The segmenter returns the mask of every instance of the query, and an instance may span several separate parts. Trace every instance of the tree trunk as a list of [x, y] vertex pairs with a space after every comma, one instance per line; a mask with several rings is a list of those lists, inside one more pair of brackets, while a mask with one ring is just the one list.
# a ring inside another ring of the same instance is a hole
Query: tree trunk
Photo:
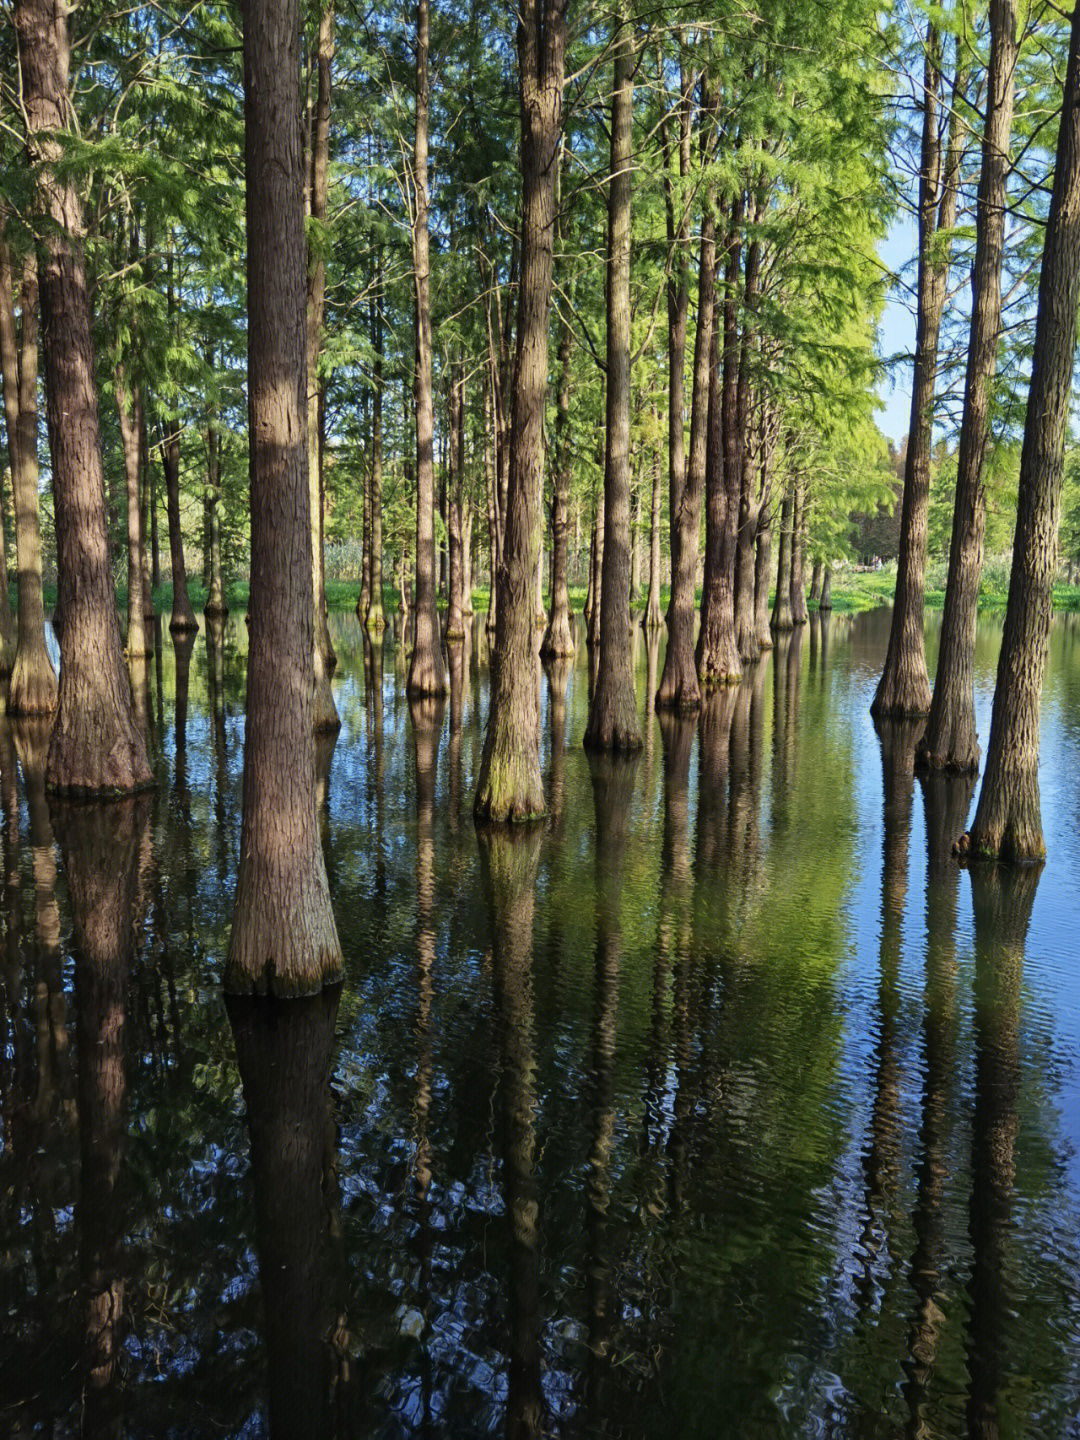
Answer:
[[[311, 534], [315, 656], [314, 664], [312, 725], [320, 735], [338, 731], [340, 724], [330, 680], [337, 663], [328, 628], [325, 586], [322, 460], [320, 437], [320, 389], [318, 369], [325, 313], [325, 263], [321, 251], [313, 255], [309, 249], [307, 260], [306, 354], [307, 364], [306, 421], [307, 469]], [[316, 74], [315, 103], [310, 143], [309, 210], [313, 222], [324, 227], [327, 221], [330, 112], [334, 45], [334, 8], [331, 2], [320, 6], [316, 53], [311, 57]]]
[[[151, 464], [146, 407], [144, 403], [140, 441], [143, 505], [149, 513], [149, 521], [151, 541], [151, 564], [150, 585], [144, 587], [148, 600], [148, 620], [154, 620], [153, 601], [153, 591], [160, 589], [162, 583], [161, 574], [157, 495], [154, 469]], [[146, 533], [145, 521], [142, 529]]]
[[[702, 703], [694, 651], [694, 630], [701, 506], [706, 481], [709, 407], [716, 276], [715, 233], [716, 187], [711, 184], [706, 192], [701, 225], [697, 320], [692, 391], [689, 457], [684, 456], [683, 406], [681, 401], [676, 425], [675, 403], [669, 392], [669, 512], [671, 560], [671, 583], [667, 620], [668, 636], [663, 670], [655, 701], [657, 709], [695, 710]], [[677, 295], [672, 309], [669, 291], [669, 385], [682, 395], [686, 324], [681, 297]], [[712, 114], [712, 104], [706, 103], [705, 113]], [[707, 146], [702, 159], [708, 160]]]
[[821, 561], [814, 561], [812, 569], [812, 573], [811, 586], [808, 599], [808, 603], [819, 603], [821, 594], [821, 585], [823, 566]]
[[485, 386], [484, 399], [484, 454], [485, 478], [488, 518], [489, 564], [489, 598], [485, 629], [490, 635], [495, 633], [497, 621], [498, 570], [501, 550], [501, 531], [498, 513], [498, 488], [496, 456], [498, 445], [497, 436], [494, 432], [492, 389]]
[[472, 552], [473, 530], [475, 516], [469, 501], [463, 501], [462, 525], [462, 614], [467, 619], [471, 619], [475, 614], [473, 606], [473, 556]]
[[435, 563], [433, 422], [428, 200], [429, 0], [417, 0], [416, 99], [414, 166], [415, 210], [413, 225], [416, 348], [415, 361], [415, 400], [417, 455], [415, 640], [406, 690], [411, 697], [440, 696], [447, 692], [435, 593]]
[[828, 612], [832, 609], [831, 586], [831, 567], [825, 566], [819, 603], [819, 612]]
[[551, 606], [547, 627], [541, 645], [541, 655], [551, 658], [573, 655], [575, 646], [570, 617], [567, 570], [568, 554], [568, 514], [572, 477], [572, 461], [569, 433], [571, 328], [564, 319], [560, 324], [560, 336], [558, 352], [559, 374], [555, 436], [555, 463], [553, 479], [552, 522]]
[[63, 154], [57, 133], [65, 130], [70, 108], [67, 86], [69, 50], [65, 11], [40, 0], [19, 0], [15, 12], [30, 160], [37, 170], [37, 203], [51, 223], [42, 245], [41, 293], [46, 395], [58, 540], [58, 568], [64, 609], [58, 709], [47, 766], [48, 785], [57, 792], [85, 795], [119, 795], [151, 783], [145, 737], [135, 723], [109, 563], [105, 493], [89, 309], [82, 249], [83, 209], [71, 179], [60, 179], [52, 168]]
[[772, 628], [778, 632], [790, 631], [793, 627], [791, 604], [792, 556], [792, 544], [793, 490], [796, 482], [793, 478], [788, 482], [781, 505], [779, 554], [775, 597], [772, 615]]
[[624, 7], [615, 18], [608, 216], [606, 415], [604, 542], [600, 603], [600, 636], [597, 679], [584, 740], [587, 749], [633, 752], [641, 748], [630, 648], [631, 623], [629, 599], [630, 502], [630, 244], [634, 34]]
[[770, 620], [769, 594], [771, 578], [772, 538], [772, 520], [770, 495], [766, 491], [759, 501], [759, 517], [757, 531], [754, 584], [755, 588], [755, 615], [759, 652], [773, 648]]
[[661, 525], [663, 473], [660, 448], [657, 444], [653, 456], [650, 515], [649, 588], [641, 626], [648, 632], [658, 630], [664, 621], [660, 605]]
[[162, 440], [160, 450], [166, 486], [167, 510], [172, 577], [172, 608], [169, 629], [172, 634], [197, 631], [198, 625], [188, 592], [181, 523], [179, 490], [180, 476], [180, 432], [174, 422], [170, 422], [169, 429]]
[[[752, 436], [749, 385], [750, 354], [753, 346], [754, 334], [750, 320], [756, 306], [760, 282], [761, 241], [755, 237], [748, 246], [745, 273], [745, 308], [748, 319], [743, 324], [740, 350], [736, 438], [739, 466], [738, 508], [735, 571], [735, 620], [736, 642], [741, 660], [748, 662], [756, 660], [760, 654], [756, 608], [756, 568], [755, 545], [761, 505], [753, 493], [757, 469]], [[729, 324], [734, 328], [736, 320], [734, 303], [729, 299], [725, 304], [725, 335]], [[752, 218], [757, 221], [761, 207], [757, 204]]]
[[600, 628], [604, 540], [605, 529], [604, 516], [604, 494], [602, 489], [597, 498], [590, 548], [590, 564], [589, 587], [587, 598], [587, 646], [598, 647]]
[[978, 770], [979, 752], [974, 713], [974, 656], [985, 525], [985, 492], [982, 482], [982, 468], [989, 431], [990, 388], [996, 366], [1001, 323], [1001, 284], [1017, 40], [1017, 8], [1015, 0], [991, 0], [989, 11], [991, 38], [985, 121], [976, 218], [976, 253], [972, 279], [972, 308], [948, 576], [935, 684], [926, 730], [916, 753], [916, 767], [974, 772]]
[[371, 302], [371, 324], [374, 360], [372, 400], [372, 460], [370, 480], [370, 537], [368, 545], [369, 601], [365, 616], [367, 628], [377, 634], [384, 629], [382, 552], [383, 542], [382, 519], [382, 482], [383, 442], [382, 412], [384, 365], [384, 335], [382, 319], [382, 253], [380, 248], [377, 257], [378, 292]]
[[463, 497], [465, 449], [465, 385], [462, 360], [458, 359], [452, 364], [450, 384], [448, 517], [449, 561], [449, 597], [446, 640], [463, 640], [465, 635], [464, 612]]
[[140, 433], [142, 425], [143, 400], [140, 386], [136, 384], [129, 389], [123, 368], [118, 364], [115, 377], [116, 397], [126, 479], [128, 568], [127, 645], [128, 660], [137, 666], [144, 661], [148, 651], [145, 612], [142, 522], [140, 499]]
[[[704, 686], [739, 682], [742, 673], [734, 627], [734, 575], [738, 498], [741, 470], [734, 413], [737, 394], [737, 348], [724, 315], [724, 352], [721, 366], [719, 334], [721, 315], [714, 313], [706, 475], [706, 543], [700, 626], [696, 655], [699, 682]], [[732, 206], [725, 289], [731, 294], [739, 272], [741, 205]], [[725, 455], [725, 438], [729, 441]]]
[[[18, 332], [15, 325], [13, 275], [9, 250], [0, 241], [0, 356], [9, 455], [12, 475], [18, 564], [18, 613], [17, 642], [7, 704], [9, 714], [46, 715], [56, 710], [58, 682], [45, 641], [37, 461], [38, 379], [37, 266], [33, 253], [26, 257], [20, 298], [21, 324]], [[0, 588], [7, 583], [0, 575]]]
[[1008, 601], [996, 683], [986, 769], [974, 822], [962, 848], [969, 857], [1031, 862], [1045, 857], [1038, 778], [1040, 698], [1052, 612], [1052, 593], [1066, 440], [1080, 298], [1080, 8], [1073, 15], [1053, 185], [1041, 270], [1034, 348], [1020, 468], [1018, 509]]
[[948, 244], [941, 255], [935, 243], [938, 232], [950, 230], [955, 225], [961, 137], [955, 104], [950, 115], [948, 153], [942, 158], [939, 130], [939, 114], [943, 87], [941, 38], [932, 21], [928, 28], [923, 93], [923, 130], [920, 165], [918, 218], [919, 240], [917, 320], [910, 422], [902, 504], [897, 579], [889, 642], [884, 669], [871, 708], [876, 718], [926, 715], [931, 697], [925, 658], [923, 619], [932, 432], [939, 332], [949, 273]]
[[211, 414], [207, 428], [207, 522], [209, 546], [209, 579], [208, 596], [204, 614], [212, 618], [224, 618], [228, 613], [224, 595], [221, 559], [220, 520], [219, 514], [221, 458], [220, 439], [216, 415]]
[[303, 159], [301, 137], [300, 17], [297, 0], [244, 0], [245, 135], [251, 527], [251, 610], [243, 790], [243, 822], [233, 924], [225, 972], [226, 990], [288, 996], [311, 993], [340, 978], [342, 956], [332, 908], [316, 812], [315, 744], [312, 720], [314, 629], [310, 493], [306, 471], [307, 361]]
[[548, 368], [548, 339], [552, 290], [555, 186], [561, 125], [565, 48], [565, 0], [524, 0], [518, 30], [520, 88], [522, 193], [521, 276], [512, 404], [510, 469], [498, 586], [499, 595], [489, 711], [475, 804], [476, 819], [498, 822], [529, 819], [543, 815], [545, 806], [539, 754], [538, 668], [536, 662], [534, 577], [539, 536], [539, 496], [544, 464], [543, 434]]
[[808, 518], [808, 499], [804, 480], [797, 477], [794, 484], [794, 495], [792, 528], [790, 598], [792, 623], [796, 627], [806, 624], [808, 620], [808, 611], [805, 592], [805, 577], [806, 533]]

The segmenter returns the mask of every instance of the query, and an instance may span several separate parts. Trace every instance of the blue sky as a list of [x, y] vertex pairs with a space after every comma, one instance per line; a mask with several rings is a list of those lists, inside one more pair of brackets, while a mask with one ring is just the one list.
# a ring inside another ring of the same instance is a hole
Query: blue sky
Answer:
[[[887, 437], [899, 442], [908, 432], [911, 398], [911, 366], [909, 362], [895, 366], [877, 387], [882, 405], [877, 417], [879, 427]], [[910, 355], [914, 345], [915, 323], [913, 313], [905, 302], [906, 298], [893, 295], [886, 303], [879, 329], [879, 351], [885, 357], [899, 353]], [[878, 252], [884, 264], [892, 271], [899, 271], [914, 256], [916, 245], [915, 216], [905, 211], [897, 216], [880, 246]], [[904, 280], [910, 284], [910, 271]]]

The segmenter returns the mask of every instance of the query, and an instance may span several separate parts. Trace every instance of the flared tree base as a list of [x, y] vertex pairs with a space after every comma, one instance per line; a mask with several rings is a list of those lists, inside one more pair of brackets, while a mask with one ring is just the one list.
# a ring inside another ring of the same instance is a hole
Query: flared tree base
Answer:
[[364, 621], [367, 630], [372, 633], [381, 633], [386, 627], [386, 622], [382, 605], [372, 605], [368, 607]]
[[913, 658], [903, 661], [898, 667], [887, 663], [871, 706], [871, 713], [875, 719], [889, 719], [918, 718], [928, 715], [931, 707], [931, 691], [924, 661], [921, 656], [918, 662]]
[[540, 648], [540, 655], [545, 658], [563, 658], [571, 656], [575, 653], [576, 648], [568, 610], [562, 607], [552, 610], [551, 616], [547, 624]]
[[50, 715], [56, 710], [58, 702], [58, 682], [43, 637], [39, 645], [34, 645], [28, 652], [25, 646], [16, 654], [14, 667], [12, 671], [6, 711], [11, 715], [36, 716]]
[[474, 809], [474, 818], [478, 824], [525, 824], [544, 819], [546, 811], [538, 747], [534, 741], [512, 735], [505, 725], [498, 724], [496, 732], [485, 745], [481, 763]]
[[1047, 854], [1041, 820], [1041, 802], [1036, 769], [1019, 773], [1005, 763], [997, 774], [986, 774], [972, 828], [957, 841], [956, 852], [962, 863], [990, 861], [1024, 865], [1042, 864]]

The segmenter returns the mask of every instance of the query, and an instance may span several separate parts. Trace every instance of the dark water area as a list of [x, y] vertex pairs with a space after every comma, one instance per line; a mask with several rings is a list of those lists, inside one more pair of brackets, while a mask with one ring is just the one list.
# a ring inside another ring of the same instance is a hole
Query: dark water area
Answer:
[[[183, 646], [162, 638], [147, 682], [158, 788], [139, 801], [79, 810], [46, 801], [42, 732], [0, 719], [4, 881], [0, 965], [0, 1436], [264, 1436], [1080, 1436], [1080, 626], [1068, 616], [1054, 622], [1044, 703], [1042, 793], [1048, 860], [1042, 871], [958, 870], [949, 853], [973, 801], [971, 782], [912, 777], [913, 728], [876, 731], [867, 712], [887, 641], [888, 612], [812, 623], [689, 721], [658, 720], [648, 708], [663, 650], [634, 638], [645, 750], [634, 762], [590, 759], [580, 746], [589, 702], [587, 654], [540, 677], [548, 824], [512, 838], [477, 835], [470, 816], [490, 672], [483, 625], [451, 658], [449, 703], [410, 710], [403, 651], [392, 635], [373, 653], [352, 616], [331, 616], [341, 737], [319, 753], [324, 845], [346, 963], [343, 987], [309, 1002], [225, 1004], [219, 987], [239, 851], [246, 635], [242, 617]], [[980, 621], [977, 709], [984, 744], [1001, 622]]]

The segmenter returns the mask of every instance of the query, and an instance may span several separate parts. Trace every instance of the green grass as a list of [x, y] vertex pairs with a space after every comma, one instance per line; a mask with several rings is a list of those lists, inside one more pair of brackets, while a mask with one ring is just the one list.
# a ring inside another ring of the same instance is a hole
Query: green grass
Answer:
[[[874, 572], [835, 571], [832, 582], [833, 610], [837, 613], [859, 613], [892, 603], [897, 569], [892, 564]], [[986, 612], [1003, 611], [1007, 603], [1008, 569], [1001, 561], [988, 564], [980, 591], [979, 609]], [[328, 609], [336, 611], [354, 610], [360, 593], [359, 582], [328, 580], [326, 584]], [[927, 570], [926, 608], [941, 609], [944, 603], [945, 567], [934, 563]], [[1054, 610], [1062, 612], [1080, 612], [1080, 585], [1057, 584], [1054, 588]], [[244, 580], [225, 586], [226, 604], [231, 612], [245, 614], [249, 600], [249, 584]], [[170, 582], [153, 589], [155, 612], [168, 615], [172, 606], [172, 586]], [[208, 595], [200, 582], [189, 583], [190, 600], [197, 614], [202, 612]], [[384, 610], [388, 615], [398, 610], [400, 597], [396, 586], [383, 585]], [[476, 614], [486, 614], [490, 595], [486, 586], [473, 589], [473, 609]], [[582, 613], [586, 596], [585, 587], [570, 587], [570, 610]], [[45, 607], [54, 607], [56, 598], [55, 584], [44, 589]], [[118, 588], [117, 603], [122, 612], [126, 610], [127, 586]], [[661, 610], [666, 614], [670, 589], [661, 587]], [[643, 612], [646, 595], [640, 595], [632, 607]], [[12, 607], [17, 598], [12, 584]]]

